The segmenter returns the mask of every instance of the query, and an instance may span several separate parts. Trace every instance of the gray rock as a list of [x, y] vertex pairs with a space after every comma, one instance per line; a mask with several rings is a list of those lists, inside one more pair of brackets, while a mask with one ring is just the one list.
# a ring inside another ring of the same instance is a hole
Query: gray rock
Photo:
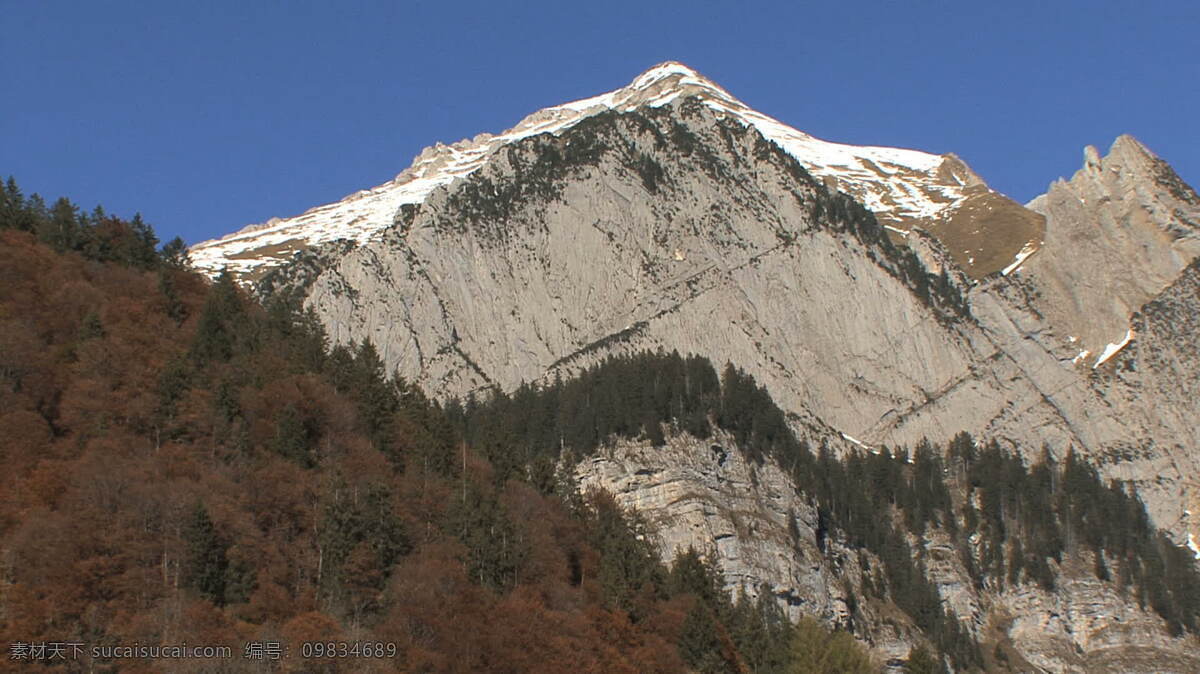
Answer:
[[[835, 535], [822, 553], [815, 543], [816, 515], [812, 506], [772, 461], [759, 466], [747, 461], [730, 435], [720, 432], [704, 442], [683, 434], [671, 434], [663, 448], [626, 440], [611, 444], [576, 467], [581, 489], [604, 488], [624, 507], [633, 508], [647, 517], [664, 561], [691, 547], [717, 560], [732, 594], [770, 592], [793, 619], [805, 614], [843, 628], [851, 624], [848, 597], [856, 597], [855, 634], [878, 655], [880, 662], [902, 660], [922, 638], [895, 605], [869, 596], [864, 590], [860, 553], [874, 566], [876, 557], [850, 548]], [[969, 629], [982, 639], [999, 639], [1027, 664], [1051, 672], [1191, 672], [1200, 668], [1200, 644], [1195, 637], [1171, 638], [1159, 617], [1093, 576], [1090, 560], [1065, 558], [1054, 593], [1030, 583], [1000, 589], [989, 583], [979, 590], [944, 532], [932, 529], [923, 541], [912, 541], [946, 606]]]

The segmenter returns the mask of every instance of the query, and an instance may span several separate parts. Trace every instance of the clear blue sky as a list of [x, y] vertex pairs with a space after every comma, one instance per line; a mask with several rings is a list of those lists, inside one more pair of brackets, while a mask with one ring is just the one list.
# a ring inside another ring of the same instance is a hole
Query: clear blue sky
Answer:
[[1084, 144], [1106, 148], [1119, 133], [1133, 133], [1195, 185], [1200, 181], [1200, 145], [1195, 126], [1200, 105], [1200, 4], [1193, 2], [783, 2], [777, 3], [533, 2], [73, 2], [6, 2], [0, 14], [0, 60], [5, 74], [0, 112], [0, 175], [14, 175], [27, 192], [68, 196], [88, 208], [98, 203], [123, 216], [140, 210], [165, 239], [177, 234], [194, 243], [275, 216], [288, 216], [391, 179], [426, 145], [504, 129], [539, 108], [617, 88], [654, 63], [676, 59], [691, 65], [755, 108], [826, 140], [957, 152], [996, 188], [1023, 202], [1079, 168]]

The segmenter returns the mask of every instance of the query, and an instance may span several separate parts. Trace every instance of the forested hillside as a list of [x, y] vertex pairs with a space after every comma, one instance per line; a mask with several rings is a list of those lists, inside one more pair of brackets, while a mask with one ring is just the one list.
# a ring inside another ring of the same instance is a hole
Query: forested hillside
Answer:
[[862, 590], [871, 597], [894, 602], [958, 667], [1000, 666], [953, 614], [948, 613], [926, 572], [922, 544], [934, 530], [947, 537], [977, 587], [996, 591], [1028, 582], [1053, 591], [1066, 558], [1087, 560], [1099, 580], [1115, 583], [1121, 592], [1160, 615], [1171, 634], [1196, 633], [1200, 616], [1200, 576], [1188, 550], [1175, 544], [1151, 525], [1143, 504], [1121, 484], [1102, 481], [1095, 470], [1071, 452], [1057, 461], [1047, 453], [1029, 465], [994, 441], [981, 445], [964, 432], [943, 448], [924, 442], [915, 448], [857, 449], [838, 459], [826, 444], [815, 450], [797, 437], [764, 388], [731, 364], [719, 375], [706, 359], [672, 353], [641, 353], [626, 357], [611, 357], [567, 381], [521, 387], [511, 394], [498, 393], [484, 401], [451, 402], [447, 411], [464, 438], [487, 453], [502, 470], [525, 471], [536, 481], [570, 449], [570, 460], [589, 455], [611, 437], [637, 438], [660, 446], [668, 433], [686, 433], [704, 439], [717, 427], [729, 432], [752, 462], [775, 461], [789, 473], [796, 488], [814, 501], [818, 509], [817, 545], [823, 552], [828, 536], [875, 555], [883, 565], [873, 569], [863, 557], [867, 580]]
[[[1096, 576], [1159, 614], [1172, 633], [1197, 632], [1200, 584], [1191, 556], [1152, 527], [1140, 501], [1071, 454], [1024, 464], [1011, 449], [960, 434], [948, 447], [882, 448], [839, 456], [801, 440], [763, 387], [732, 364], [718, 370], [705, 358], [655, 352], [610, 358], [570, 378], [438, 405], [404, 380], [389, 376], [371, 343], [331, 348], [318, 321], [282, 294], [261, 307], [224, 275], [213, 284], [190, 272], [181, 242], [160, 247], [150, 226], [58, 201], [49, 209], [8, 181], [0, 208], [0, 577], [0, 631], [7, 642], [82, 642], [89, 645], [230, 644], [236, 648], [227, 669], [254, 668], [240, 657], [245, 642], [272, 640], [292, 645], [286, 669], [465, 671], [871, 671], [880, 667], [850, 635], [807, 621], [791, 625], [769, 593], [730, 595], [712, 558], [688, 549], [664, 565], [645, 522], [602, 493], [579, 494], [572, 463], [616, 438], [638, 438], [655, 447], [676, 433], [707, 439], [717, 428], [730, 434], [752, 462], [777, 462], [818, 509], [817, 548], [833, 539], [862, 552], [864, 599], [891, 602], [959, 669], [997, 668], [996, 653], [947, 609], [927, 576], [922, 542], [934, 533], [948, 538], [979, 589], [1028, 584], [1054, 589], [1066, 559], [1087, 560]], [[304, 661], [301, 644], [333, 641], [394, 644], [391, 657]], [[99, 660], [85, 665], [98, 671], [159, 671], [161, 662]], [[910, 671], [938, 671], [938, 656], [919, 647], [910, 657]]]
[[[318, 322], [282, 297], [260, 307], [224, 276], [213, 284], [188, 271], [181, 242], [159, 248], [149, 225], [95, 211], [88, 216], [64, 198], [49, 209], [8, 180], [0, 207], [0, 480], [0, 635], [6, 643], [81, 642], [88, 647], [177, 644], [234, 646], [221, 671], [259, 670], [261, 664], [241, 657], [249, 642], [279, 641], [291, 647], [282, 667], [290, 671], [871, 671], [874, 665], [851, 637], [807, 622], [793, 627], [774, 604], [722, 592], [717, 569], [690, 550], [666, 566], [659, 560], [636, 513], [622, 512], [605, 494], [578, 494], [568, 473], [543, 460], [535, 466], [516, 437], [490, 443], [462, 432], [462, 412], [447, 413], [406, 382], [387, 376], [371, 344], [330, 349]], [[301, 644], [330, 641], [385, 644], [387, 657], [304, 659]], [[163, 671], [163, 661], [90, 659], [78, 662], [43, 662], [47, 671]], [[171, 661], [171, 671], [212, 671], [211, 661]], [[0, 667], [21, 669], [26, 663], [6, 657]]]

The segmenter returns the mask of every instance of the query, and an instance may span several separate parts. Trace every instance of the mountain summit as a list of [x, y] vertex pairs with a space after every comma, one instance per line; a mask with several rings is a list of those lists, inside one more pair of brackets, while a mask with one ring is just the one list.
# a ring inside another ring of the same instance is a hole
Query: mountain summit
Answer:
[[[846, 192], [873, 211], [897, 235], [905, 237], [912, 226], [935, 227], [937, 222], [973, 203], [972, 194], [987, 195], [994, 201], [1007, 201], [992, 191], [957, 157], [895, 148], [846, 145], [821, 140], [756, 111], [701, 74], [679, 62], [667, 62], [646, 70], [628, 85], [612, 92], [536, 111], [499, 135], [483, 134], [448, 145], [439, 143], [420, 152], [411, 166], [389, 182], [295, 216], [248, 227], [227, 236], [197, 244], [190, 251], [196, 267], [214, 275], [222, 269], [255, 278], [290, 259], [295, 253], [315, 245], [343, 239], [363, 243], [393, 224], [401, 205], [422, 203], [432, 191], [475, 172], [499, 150], [516, 141], [540, 134], [559, 134], [586, 119], [606, 111], [627, 112], [642, 108], [655, 108], [692, 96], [717, 113], [753, 128], [795, 158], [809, 172], [832, 188]], [[999, 254], [1005, 265], [1030, 236]], [[959, 262], [969, 269], [974, 268], [975, 256], [963, 249]], [[960, 246], [948, 245], [954, 255]]]

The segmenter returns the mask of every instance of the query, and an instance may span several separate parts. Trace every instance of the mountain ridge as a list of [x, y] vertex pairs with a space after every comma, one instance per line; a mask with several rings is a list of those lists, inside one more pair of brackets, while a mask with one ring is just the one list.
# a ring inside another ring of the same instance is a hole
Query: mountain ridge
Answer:
[[213, 276], [223, 268], [256, 278], [265, 270], [284, 263], [299, 250], [342, 238], [364, 243], [392, 224], [401, 205], [423, 202], [432, 191], [473, 173], [501, 148], [517, 140], [542, 133], [558, 134], [603, 110], [629, 111], [644, 107], [657, 107], [693, 95], [707, 106], [754, 128], [788, 152], [816, 177], [861, 201], [901, 237], [916, 223], [931, 220], [965, 200], [969, 187], [996, 194], [954, 154], [938, 155], [898, 148], [847, 145], [821, 140], [750, 108], [711, 80], [681, 63], [670, 61], [650, 68], [622, 89], [536, 111], [497, 136], [485, 133], [447, 145], [438, 143], [423, 150], [405, 170], [387, 183], [351, 194], [340, 201], [313, 208], [297, 216], [252, 225], [227, 236], [195, 244], [190, 251], [195, 267]]

